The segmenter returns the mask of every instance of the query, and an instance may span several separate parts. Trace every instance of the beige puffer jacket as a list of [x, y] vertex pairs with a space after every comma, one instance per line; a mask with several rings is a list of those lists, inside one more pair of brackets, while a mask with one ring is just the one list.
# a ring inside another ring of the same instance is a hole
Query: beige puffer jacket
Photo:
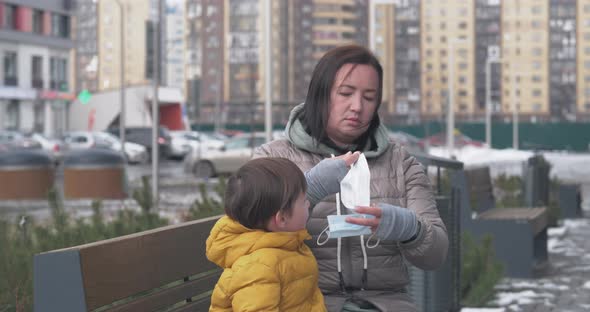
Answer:
[[[335, 195], [327, 197], [313, 208], [307, 226], [309, 232], [313, 237], [311, 241], [307, 241], [317, 259], [320, 272], [319, 286], [324, 294], [329, 311], [340, 311], [343, 303], [347, 296], [354, 295], [373, 303], [383, 311], [398, 311], [403, 309], [398, 303], [406, 307], [408, 298], [402, 294], [409, 282], [408, 270], [405, 260], [417, 267], [426, 270], [435, 269], [443, 263], [446, 257], [448, 246], [447, 232], [436, 208], [433, 190], [422, 166], [400, 146], [389, 141], [386, 130], [382, 126], [376, 131], [375, 138], [378, 148], [371, 151], [364, 151], [370, 168], [371, 178], [371, 203], [387, 203], [413, 210], [421, 224], [420, 233], [416, 239], [406, 244], [394, 241], [381, 241], [378, 247], [367, 250], [368, 260], [367, 281], [365, 290], [361, 291], [363, 270], [363, 257], [359, 237], [342, 238], [342, 271], [346, 287], [353, 289], [347, 294], [341, 294], [337, 266], [337, 240], [332, 239], [322, 246], [317, 246], [317, 238], [327, 225], [326, 215], [336, 214]], [[290, 121], [286, 128], [287, 140], [279, 140], [268, 143], [256, 149], [254, 157], [282, 157], [290, 159], [305, 172], [335, 151], [323, 144], [317, 145], [313, 143], [295, 116], [301, 105], [292, 112]]]

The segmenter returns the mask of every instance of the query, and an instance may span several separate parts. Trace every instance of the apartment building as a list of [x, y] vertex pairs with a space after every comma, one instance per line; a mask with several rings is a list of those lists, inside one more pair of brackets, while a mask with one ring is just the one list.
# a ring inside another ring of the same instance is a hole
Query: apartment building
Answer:
[[560, 120], [575, 120], [576, 92], [576, 0], [550, 0], [549, 24], [550, 36], [549, 35], [550, 87], [550, 115], [553, 119]]
[[[151, 6], [149, 1], [120, 0], [121, 6], [114, 0], [97, 1], [97, 16], [98, 20], [97, 29], [98, 63], [98, 91], [104, 91], [117, 89], [121, 86], [120, 76], [121, 66], [120, 49], [124, 48], [125, 69], [125, 82], [126, 86], [149, 84], [150, 69], [148, 59], [148, 47], [152, 51], [147, 42], [148, 23], [151, 11]], [[120, 45], [122, 35], [125, 47]], [[121, 18], [123, 18], [123, 31], [121, 31]]]
[[452, 0], [442, 1], [424, 1], [421, 7], [421, 42], [422, 52], [421, 75], [421, 114], [425, 119], [440, 118], [446, 114], [448, 105], [452, 101], [454, 113], [460, 118], [472, 116], [475, 111], [475, 53], [474, 32], [475, 26], [474, 9], [475, 3], [472, 1]]
[[0, 73], [0, 129], [8, 129], [40, 132], [50, 136], [60, 135], [67, 126], [67, 109], [75, 98], [75, 88], [72, 79], [73, 70], [71, 65], [73, 43], [71, 30], [74, 1], [54, 0], [39, 1], [27, 0], [6, 0], [0, 2], [0, 54], [2, 58]]
[[576, 24], [577, 30], [577, 35], [576, 39], [577, 44], [576, 48], [577, 54], [577, 75], [576, 86], [577, 84], [576, 113], [577, 117], [590, 118], [590, 3], [578, 1], [577, 6], [577, 20]]
[[372, 47], [383, 68], [383, 91], [381, 111], [385, 117], [393, 115], [396, 107], [394, 99], [395, 91], [395, 83], [394, 79], [396, 54], [395, 43], [395, 36], [394, 27], [395, 7], [393, 4], [376, 4], [374, 11], [370, 14], [375, 14], [374, 21], [374, 26], [371, 30], [374, 42], [372, 43]]
[[165, 56], [165, 78], [164, 85], [171, 87], [182, 89], [184, 94], [185, 83], [184, 54], [185, 43], [184, 45], [185, 36], [185, 29], [184, 6], [178, 3], [168, 4], [167, 3], [164, 16], [166, 23], [166, 30], [165, 47], [166, 51]]
[[[490, 107], [493, 114], [500, 112], [501, 94], [501, 35], [501, 10], [500, 1], [477, 0], [475, 6], [475, 13], [476, 75], [475, 79], [476, 83], [476, 103], [474, 110], [476, 117], [485, 116], [487, 96], [486, 84], [489, 83], [490, 89]], [[490, 75], [487, 76], [486, 62], [490, 62]]]
[[502, 101], [501, 110], [504, 115], [517, 114], [519, 118], [534, 117], [549, 117], [549, 37], [549, 1], [502, 1]]
[[76, 34], [75, 43], [75, 75], [77, 83], [76, 87], [77, 91], [88, 90], [92, 92], [98, 91], [99, 82], [98, 79], [98, 66], [97, 21], [97, 4], [95, 0], [77, 0], [76, 5], [76, 15], [77, 23], [75, 29]]
[[420, 17], [420, 0], [407, 0], [396, 3], [394, 14], [394, 45], [395, 49], [394, 56], [394, 68], [393, 73], [394, 90], [393, 101], [389, 101], [395, 106], [393, 110], [390, 109], [387, 111], [393, 113], [397, 117], [394, 121], [402, 120], [409, 123], [420, 122], [421, 84], [421, 40]]

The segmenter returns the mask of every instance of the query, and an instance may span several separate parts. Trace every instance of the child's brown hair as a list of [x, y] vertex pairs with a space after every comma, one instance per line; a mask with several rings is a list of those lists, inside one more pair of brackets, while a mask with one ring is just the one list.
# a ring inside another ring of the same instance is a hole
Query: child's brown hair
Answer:
[[230, 217], [246, 227], [253, 229], [265, 229], [266, 222], [279, 211], [287, 215], [291, 215], [292, 206], [301, 193], [305, 193], [307, 186], [305, 178], [301, 170], [291, 161], [285, 158], [257, 158], [246, 163], [234, 174], [229, 178], [225, 194], [225, 213]]

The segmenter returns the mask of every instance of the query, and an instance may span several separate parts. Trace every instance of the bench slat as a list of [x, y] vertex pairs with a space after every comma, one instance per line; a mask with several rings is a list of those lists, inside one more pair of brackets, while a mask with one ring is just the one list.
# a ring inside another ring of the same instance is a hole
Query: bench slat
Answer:
[[209, 274], [198, 279], [188, 281], [173, 287], [151, 294], [150, 295], [131, 302], [120, 305], [108, 311], [115, 312], [125, 311], [128, 312], [138, 311], [137, 312], [153, 311], [171, 306], [188, 298], [190, 298], [211, 290], [218, 280], [222, 270], [216, 270]]
[[187, 311], [196, 312], [204, 312], [209, 311], [210, 305], [210, 296], [206, 296], [206, 297], [200, 299], [182, 306], [171, 311], [169, 312], [189, 312]]
[[217, 268], [214, 264], [208, 261], [205, 255], [205, 243], [212, 227], [219, 217], [215, 217], [162, 228], [100, 242], [93, 244], [79, 246], [81, 266], [87, 306], [89, 310], [94, 309], [145, 291], [151, 290], [177, 280]]

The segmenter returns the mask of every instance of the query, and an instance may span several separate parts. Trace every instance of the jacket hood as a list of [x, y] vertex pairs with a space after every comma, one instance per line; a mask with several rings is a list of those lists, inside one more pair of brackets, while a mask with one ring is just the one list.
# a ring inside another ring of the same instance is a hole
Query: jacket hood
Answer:
[[223, 268], [231, 267], [236, 260], [243, 256], [248, 255], [258, 250], [265, 248], [278, 248], [284, 250], [296, 251], [304, 246], [303, 241], [311, 238], [306, 229], [295, 232], [268, 232], [260, 230], [255, 230], [247, 228], [228, 217], [224, 216], [215, 224], [206, 242], [206, 254], [208, 259], [217, 265]]
[[[328, 157], [333, 154], [338, 155], [341, 153], [323, 143], [316, 144], [315, 140], [306, 132], [302, 123], [298, 118], [299, 114], [303, 110], [304, 103], [302, 103], [293, 108], [290, 114], [288, 122], [286, 126], [285, 133], [288, 140], [297, 147], [312, 153], [323, 155], [324, 157]], [[381, 123], [373, 135], [378, 148], [370, 151], [368, 146], [362, 151], [367, 158], [371, 158], [376, 157], [382, 154], [387, 150], [390, 143], [387, 128]]]

